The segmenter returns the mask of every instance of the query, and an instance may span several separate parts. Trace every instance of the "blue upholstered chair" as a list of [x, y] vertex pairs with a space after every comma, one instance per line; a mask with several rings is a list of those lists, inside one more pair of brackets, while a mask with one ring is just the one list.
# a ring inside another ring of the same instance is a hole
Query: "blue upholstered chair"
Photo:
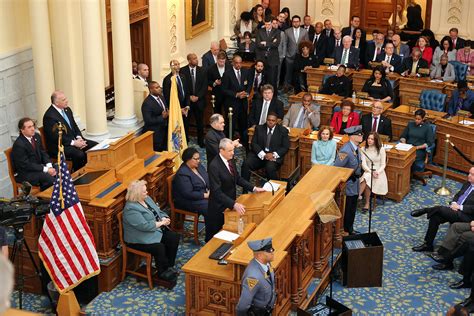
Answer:
[[455, 81], [457, 82], [461, 81], [465, 81], [466, 79], [468, 69], [468, 65], [462, 63], [458, 61], [448, 61], [453, 65], [455, 72]]
[[326, 83], [327, 79], [331, 77], [333, 75], [327, 74], [323, 76], [322, 85], [324, 85]]
[[438, 111], [442, 112], [446, 109], [445, 108], [446, 95], [442, 93], [437, 90], [422, 90], [422, 92], [420, 96], [420, 107], [424, 109]]

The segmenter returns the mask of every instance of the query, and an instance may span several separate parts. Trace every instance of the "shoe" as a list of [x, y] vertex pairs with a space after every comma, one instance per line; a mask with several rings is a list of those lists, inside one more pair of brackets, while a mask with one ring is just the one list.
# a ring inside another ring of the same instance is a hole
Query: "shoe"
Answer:
[[435, 261], [439, 263], [445, 263], [445, 264], [450, 262], [450, 260], [443, 256], [437, 253], [431, 253], [427, 255]]
[[464, 280], [460, 280], [460, 281], [449, 284], [449, 287], [452, 289], [471, 288], [472, 284], [469, 282], [464, 282]]
[[474, 304], [474, 300], [470, 297], [466, 298], [465, 300], [458, 304], [459, 305], [463, 307], [468, 307], [466, 306]]
[[416, 252], [432, 252], [433, 250], [433, 246], [429, 246], [426, 242], [421, 245], [413, 247], [412, 250]]
[[173, 267], [168, 268], [171, 270], [176, 274], [180, 274], [180, 272], [177, 268]]
[[363, 208], [362, 210], [362, 214], [363, 212], [364, 214], [368, 212], [370, 210], [367, 208]]
[[349, 232], [349, 235], [357, 235], [362, 234], [358, 231], [354, 230], [351, 232]]
[[419, 217], [429, 212], [428, 211], [428, 210], [424, 208], [422, 209], [413, 210], [410, 214], [412, 217]]
[[454, 267], [452, 262], [450, 263], [439, 263], [432, 266], [433, 269], [442, 271], [443, 270], [452, 270]]
[[163, 272], [160, 275], [159, 273], [159, 278], [166, 281], [172, 281], [176, 280], [176, 273], [170, 268], [169, 268]]

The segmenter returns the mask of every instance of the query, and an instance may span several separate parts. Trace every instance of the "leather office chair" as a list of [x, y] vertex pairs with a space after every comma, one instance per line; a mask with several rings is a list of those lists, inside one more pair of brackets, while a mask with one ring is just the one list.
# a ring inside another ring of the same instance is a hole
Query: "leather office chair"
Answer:
[[458, 61], [449, 61], [449, 63], [453, 65], [455, 72], [455, 81], [457, 82], [461, 81], [465, 81], [467, 76], [468, 67], [469, 66]]
[[438, 111], [442, 112], [446, 109], [445, 108], [446, 95], [442, 93], [437, 90], [422, 90], [422, 92], [420, 96], [420, 107], [424, 109]]
[[[22, 184], [16, 182], [15, 175], [11, 158], [12, 147], [9, 147], [11, 148], [7, 148], [4, 152], [7, 160], [7, 163], [9, 175], [12, 185], [13, 192], [14, 196], [18, 196], [19, 194], [19, 189], [18, 189], [21, 185]], [[40, 192], [40, 187], [36, 186], [33, 186], [30, 192], [30, 195], [34, 195]]]

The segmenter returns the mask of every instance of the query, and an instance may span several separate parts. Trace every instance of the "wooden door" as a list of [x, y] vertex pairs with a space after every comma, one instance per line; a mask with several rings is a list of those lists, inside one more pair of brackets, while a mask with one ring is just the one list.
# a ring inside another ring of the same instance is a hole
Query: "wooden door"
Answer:
[[152, 79], [151, 72], [151, 59], [150, 46], [149, 23], [149, 19], [147, 18], [131, 24], [130, 26], [131, 44], [132, 56], [132, 60], [138, 63], [145, 63], [149, 66], [150, 70], [149, 78]]
[[269, 8], [271, 9], [273, 17], [274, 16], [278, 16], [278, 15], [280, 11], [280, 0], [271, 0], [269, 4]]

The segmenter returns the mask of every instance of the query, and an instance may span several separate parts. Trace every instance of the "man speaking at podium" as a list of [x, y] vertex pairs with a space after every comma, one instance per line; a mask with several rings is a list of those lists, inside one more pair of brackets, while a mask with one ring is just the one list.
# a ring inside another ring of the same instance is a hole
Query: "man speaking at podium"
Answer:
[[219, 153], [210, 164], [208, 170], [210, 186], [210, 193], [208, 207], [208, 217], [206, 220], [206, 235], [205, 242], [209, 241], [213, 236], [221, 230], [224, 223], [224, 216], [223, 212], [227, 208], [235, 210], [242, 216], [245, 212], [245, 206], [236, 202], [236, 184], [241, 185], [246, 191], [262, 192], [266, 191], [262, 188], [252, 186], [252, 185], [238, 174], [235, 162], [233, 159], [234, 155], [234, 146], [233, 141], [227, 138], [223, 138], [219, 144]]

